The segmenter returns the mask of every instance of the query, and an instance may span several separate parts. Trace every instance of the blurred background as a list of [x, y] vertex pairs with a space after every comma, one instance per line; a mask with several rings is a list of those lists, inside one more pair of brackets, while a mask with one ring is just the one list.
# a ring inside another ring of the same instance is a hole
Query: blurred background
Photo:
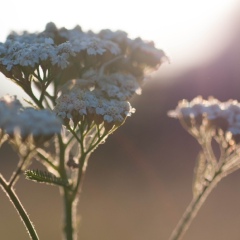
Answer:
[[[70, 0], [60, 3], [53, 1], [17, 1], [9, 0], [1, 3], [0, 18], [0, 41], [4, 41], [10, 31], [42, 31], [48, 21], [53, 21], [59, 27], [71, 28], [78, 24], [85, 30], [97, 31], [107, 28], [114, 30], [120, 29], [128, 32], [130, 37], [141, 37], [155, 42], [156, 46], [164, 50], [170, 59], [170, 64], [166, 63], [153, 75], [153, 79], [145, 84], [142, 96], [136, 96], [131, 103], [138, 111], [102, 145], [94, 152], [88, 166], [78, 211], [81, 215], [79, 236], [79, 240], [164, 240], [168, 238], [191, 199], [192, 179], [196, 157], [200, 148], [195, 140], [183, 130], [178, 121], [167, 117], [167, 111], [175, 108], [178, 102], [184, 98], [190, 100], [200, 94], [204, 97], [213, 96], [223, 101], [231, 98], [240, 100], [240, 0], [167, 0], [130, 1], [124, 0], [115, 2], [106, 0], [80, 1]], [[184, 239], [189, 240], [240, 240], [240, 172], [236, 172], [222, 181], [212, 193], [194, 221]], [[35, 225], [41, 240], [61, 240], [62, 201], [57, 188], [28, 181], [22, 178], [16, 186], [16, 190]], [[28, 238], [23, 226], [14, 209], [2, 191], [0, 191], [0, 239], [13, 240], [24, 240]], [[7, 178], [17, 165], [17, 158], [7, 145], [0, 150], [0, 171]], [[7, 79], [0, 75], [0, 94], [17, 94], [19, 98], [27, 96]]]

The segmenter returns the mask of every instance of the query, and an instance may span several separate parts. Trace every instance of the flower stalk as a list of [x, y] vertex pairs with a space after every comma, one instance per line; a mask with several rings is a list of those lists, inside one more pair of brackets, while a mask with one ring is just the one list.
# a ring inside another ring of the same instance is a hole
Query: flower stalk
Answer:
[[202, 190], [197, 196], [193, 197], [192, 201], [190, 203], [183, 214], [180, 220], [173, 231], [169, 239], [170, 240], [181, 240], [191, 224], [194, 219], [209, 195], [216, 186], [218, 182], [222, 179], [221, 172], [221, 171], [217, 172], [216, 172], [213, 178]]
[[9, 198], [13, 205], [17, 211], [26, 228], [29, 235], [32, 240], [39, 240], [39, 238], [37, 234], [33, 224], [30, 219], [26, 211], [20, 201], [12, 187], [4, 178], [0, 173], [0, 184], [2, 188], [6, 194]]
[[[169, 240], [180, 240], [186, 232], [195, 217], [208, 196], [221, 179], [240, 168], [240, 156], [239, 152], [240, 148], [240, 126], [239, 122], [240, 116], [240, 105], [237, 101], [231, 100], [225, 102], [221, 102], [213, 98], [209, 98], [209, 100], [205, 100], [200, 97], [198, 97], [190, 101], [184, 100], [180, 102], [175, 110], [169, 112], [169, 116], [179, 119], [179, 120], [182, 125], [197, 141], [202, 148], [202, 150], [199, 155], [195, 171], [193, 186], [193, 199], [187, 208], [172, 234]], [[217, 144], [220, 154], [216, 154], [213, 147], [213, 141]]]
[[77, 199], [73, 199], [71, 196], [71, 194], [67, 188], [64, 188], [64, 214], [65, 212], [64, 221], [64, 232], [65, 238], [63, 239], [70, 240], [76, 240], [77, 238], [76, 219], [77, 212], [76, 209], [77, 205], [74, 203], [77, 202]]

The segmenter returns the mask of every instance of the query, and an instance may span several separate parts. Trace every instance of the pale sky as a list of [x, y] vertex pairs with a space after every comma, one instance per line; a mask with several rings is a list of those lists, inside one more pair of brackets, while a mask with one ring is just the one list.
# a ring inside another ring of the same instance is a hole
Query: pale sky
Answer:
[[141, 37], [146, 40], [153, 40], [159, 48], [163, 49], [169, 57], [171, 61], [169, 69], [187, 68], [188, 66], [197, 64], [211, 59], [228, 43], [230, 34], [232, 32], [231, 17], [240, 5], [238, 0], [155, 0], [139, 1], [123, 0], [119, 1], [107, 0], [89, 0], [85, 1], [77, 0], [58, 1], [44, 0], [39, 1], [29, 0], [9, 0], [1, 2], [0, 19], [0, 41], [4, 41], [7, 35], [11, 30], [20, 31], [24, 30], [33, 31], [42, 31], [47, 22], [53, 21], [59, 27], [64, 27], [71, 28], [78, 24], [85, 30], [90, 30], [97, 31], [107, 28], [114, 30], [120, 29], [126, 31], [130, 37]]

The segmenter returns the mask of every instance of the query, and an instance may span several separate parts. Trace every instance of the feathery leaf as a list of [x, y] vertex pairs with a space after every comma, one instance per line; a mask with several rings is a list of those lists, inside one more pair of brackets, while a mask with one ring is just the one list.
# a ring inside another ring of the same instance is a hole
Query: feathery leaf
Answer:
[[25, 173], [26, 179], [42, 183], [50, 184], [55, 185], [62, 186], [66, 187], [70, 185], [69, 184], [68, 181], [62, 179], [49, 172], [40, 170], [36, 169], [38, 170], [29, 170], [25, 171]]

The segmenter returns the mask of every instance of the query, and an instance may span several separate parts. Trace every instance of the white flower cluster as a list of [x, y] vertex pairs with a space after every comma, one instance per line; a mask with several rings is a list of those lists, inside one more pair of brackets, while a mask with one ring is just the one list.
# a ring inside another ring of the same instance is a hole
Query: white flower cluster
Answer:
[[[50, 68], [52, 66], [56, 66], [62, 70], [70, 66], [74, 66], [81, 69], [87, 67], [91, 62], [91, 66], [100, 67], [99, 63], [108, 61], [117, 56], [121, 55], [125, 57], [125, 63], [121, 62], [122, 67], [128, 66], [128, 71], [136, 71], [137, 67], [137, 64], [144, 64], [147, 66], [154, 68], [163, 62], [165, 55], [163, 51], [155, 48], [153, 43], [144, 41], [139, 38], [133, 40], [127, 37], [126, 33], [122, 31], [113, 32], [109, 30], [103, 30], [99, 33], [87, 32], [83, 32], [79, 26], [76, 27], [70, 30], [64, 28], [58, 29], [53, 23], [49, 23], [43, 32], [31, 34], [25, 31], [23, 34], [11, 33], [8, 37], [5, 43], [0, 43], [0, 68], [3, 73], [9, 77], [5, 72], [9, 72], [16, 66], [23, 70], [27, 67], [33, 70], [28, 69], [28, 73], [40, 66]], [[97, 57], [96, 59], [92, 57]]]
[[191, 101], [183, 100], [180, 102], [175, 110], [169, 112], [168, 115], [171, 117], [177, 118], [186, 122], [190, 120], [194, 120], [202, 124], [204, 120], [211, 124], [212, 127], [219, 128], [227, 132], [231, 132], [232, 135], [240, 135], [240, 103], [235, 100], [230, 100], [226, 102], [221, 102], [214, 98], [210, 98], [209, 100], [205, 100], [200, 97], [197, 97]]
[[156, 67], [166, 60], [167, 60], [167, 58], [162, 50], [156, 49], [154, 45], [154, 42], [150, 41], [145, 41], [140, 38], [132, 39], [128, 38], [127, 33], [123, 31], [117, 30], [119, 31], [114, 32], [108, 29], [104, 30], [102, 30], [99, 34], [103, 39], [110, 40], [116, 42], [121, 48], [122, 49], [126, 50], [131, 53], [131, 60], [135, 61], [139, 63], [143, 63], [153, 67]]
[[68, 33], [67, 29], [65, 33], [60, 33], [67, 38], [61, 43], [55, 43], [53, 38], [47, 35], [47, 32], [39, 34], [30, 34], [25, 32], [22, 36], [15, 33], [9, 36], [5, 43], [0, 43], [0, 64], [6, 67], [7, 71], [11, 70], [13, 66], [29, 67], [33, 68], [39, 65], [45, 61], [49, 61], [52, 65], [56, 65], [62, 69], [66, 68], [69, 64], [69, 58], [75, 56], [82, 51], [86, 51], [88, 55], [101, 55], [108, 50], [112, 54], [116, 55], [121, 53], [121, 51], [117, 44], [108, 40], [101, 39], [95, 35], [81, 32], [74, 30], [70, 30]]
[[73, 51], [72, 46], [68, 41], [58, 45], [55, 45], [53, 40], [47, 37], [39, 36], [36, 34], [25, 34], [23, 35], [13, 35], [7, 39], [5, 43], [0, 43], [0, 64], [5, 66], [7, 71], [11, 71], [14, 66], [29, 67], [33, 68], [39, 65], [45, 61], [49, 61], [52, 65], [56, 65], [62, 69], [66, 68], [68, 64], [68, 60], [70, 56], [74, 56], [77, 54]]
[[78, 26], [73, 29], [69, 30], [64, 28], [59, 30], [56, 27], [53, 23], [48, 23], [45, 30], [44, 35], [49, 37], [56, 38], [55, 34], [52, 34], [58, 32], [59, 36], [57, 37], [62, 37], [63, 39], [71, 44], [73, 51], [77, 52], [78, 53], [82, 51], [86, 51], [88, 55], [101, 55], [106, 52], [109, 51], [111, 54], [116, 55], [121, 53], [121, 51], [118, 45], [110, 39], [105, 39], [100, 37], [99, 35], [92, 32], [83, 32], [79, 26]]
[[[32, 87], [36, 86], [41, 97], [32, 98], [35, 104], [41, 108], [47, 106], [55, 106], [54, 110], [64, 121], [66, 125], [71, 121], [75, 124], [86, 119], [88, 123], [94, 121], [97, 125], [101, 122], [112, 126], [122, 124], [128, 115], [129, 116], [135, 111], [128, 101], [135, 94], [141, 94], [141, 84], [145, 78], [146, 70], [154, 70], [164, 61], [166, 57], [163, 51], [155, 47], [153, 42], [144, 41], [140, 38], [130, 39], [126, 33], [122, 31], [101, 30], [98, 34], [91, 31], [85, 32], [78, 26], [72, 29], [61, 28], [57, 28], [54, 23], [48, 23], [44, 31], [37, 33], [32, 33], [24, 32], [20, 34], [15, 33], [11, 33], [8, 37], [5, 43], [0, 43], [0, 70], [6, 77], [10, 78], [17, 84], [22, 87], [27, 94], [32, 97], [33, 94]], [[32, 112], [24, 110], [18, 117], [20, 122], [20, 115]], [[50, 93], [48, 86], [51, 86], [54, 91]], [[27, 130], [21, 129], [22, 133]], [[75, 84], [71, 85], [75, 80]], [[38, 131], [35, 126], [35, 131]]]
[[116, 98], [120, 100], [127, 100], [131, 98], [135, 93], [137, 94], [141, 94], [141, 88], [139, 84], [134, 76], [129, 74], [115, 73], [110, 75], [104, 76], [98, 84], [100, 89], [104, 92], [105, 92], [108, 97], [112, 98]]
[[69, 92], [64, 93], [58, 98], [56, 106], [54, 110], [58, 116], [62, 118], [66, 124], [70, 124], [69, 123], [71, 119], [76, 125], [80, 121], [85, 120], [91, 123], [93, 120], [96, 124], [100, 124], [104, 122], [113, 124], [114, 125], [119, 125], [124, 122], [125, 118], [135, 112], [135, 109], [131, 107], [130, 103], [126, 101], [120, 101], [116, 99], [108, 99], [102, 95], [102, 92], [96, 89], [92, 90], [93, 91], [86, 89], [82, 90], [76, 86]]
[[62, 124], [59, 118], [58, 118], [51, 112], [47, 110], [37, 110], [33, 108], [24, 108], [16, 97], [12, 97], [8, 95], [0, 98], [0, 129], [5, 133], [12, 137], [16, 134], [20, 134], [21, 138], [24, 139], [28, 137], [28, 136], [32, 136], [36, 141], [39, 137], [43, 140], [45, 137], [46, 139], [56, 134], [60, 133]]
[[16, 113], [22, 106], [20, 102], [16, 98], [16, 96], [11, 96], [7, 95], [1, 98], [0, 99], [0, 129], [3, 130], [7, 127], [8, 123], [15, 117], [13, 117]]
[[92, 70], [90, 70], [83, 74], [83, 78], [86, 79], [86, 82], [93, 83], [94, 87], [100, 90], [105, 94], [106, 94], [106, 97], [111, 98], [117, 99], [123, 101], [131, 99], [131, 97], [135, 94], [141, 94], [141, 90], [142, 90], [139, 83], [136, 78], [136, 77], [130, 74], [120, 73], [114, 73], [106, 75], [101, 76], [99, 72]]

